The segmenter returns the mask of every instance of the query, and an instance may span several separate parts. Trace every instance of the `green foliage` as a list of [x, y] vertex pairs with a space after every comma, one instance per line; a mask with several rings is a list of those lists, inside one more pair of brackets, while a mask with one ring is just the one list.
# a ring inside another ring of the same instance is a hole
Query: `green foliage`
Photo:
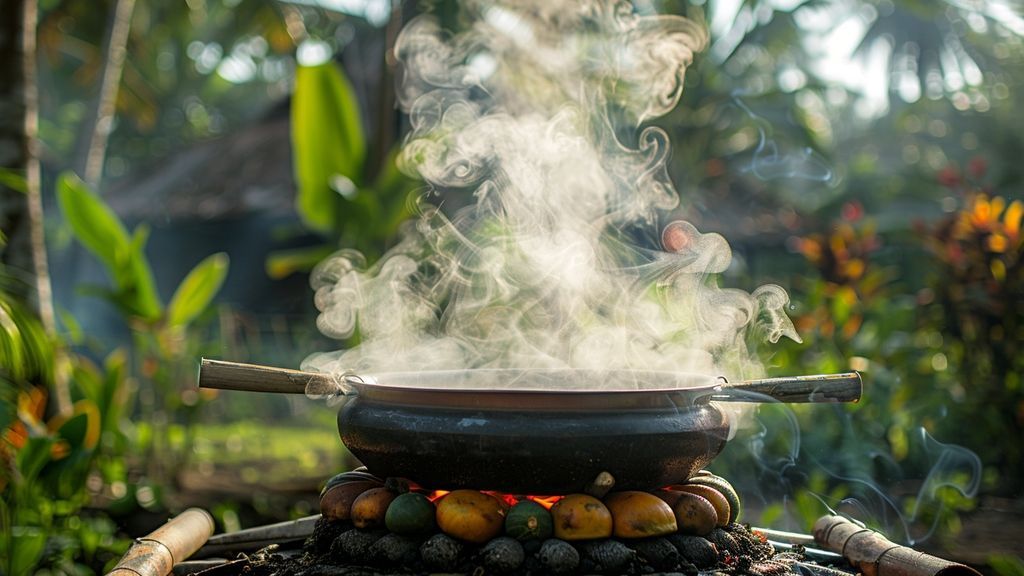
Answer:
[[296, 72], [292, 109], [292, 139], [296, 180], [298, 184], [297, 211], [311, 229], [324, 233], [335, 229], [343, 216], [339, 214], [341, 198], [355, 194], [361, 182], [366, 152], [364, 135], [359, 115], [358, 103], [351, 85], [338, 67], [330, 62], [316, 66], [300, 66]]
[[27, 184], [24, 174], [12, 170], [7, 168], [0, 168], [0, 186], [4, 186], [23, 194], [27, 193]]
[[[41, 323], [22, 301], [14, 296], [13, 280], [5, 276], [0, 266], [0, 382], [22, 383], [35, 380], [47, 383], [52, 381], [54, 362], [52, 344]], [[10, 419], [0, 415], [0, 428]]]
[[1018, 556], [1002, 555], [994, 555], [989, 558], [988, 563], [998, 576], [1024, 576], [1024, 559]]
[[[145, 477], [137, 486], [148, 486], [146, 502], [138, 503], [158, 509], [162, 485], [185, 461], [191, 451], [192, 428], [198, 408], [207, 397], [197, 393], [194, 388], [195, 359], [202, 355], [205, 342], [198, 338], [194, 326], [210, 308], [228, 273], [229, 264], [227, 254], [214, 254], [199, 262], [179, 283], [168, 305], [164, 306], [155, 291], [150, 264], [145, 254], [147, 230], [141, 226], [130, 235], [123, 224], [108, 206], [73, 175], [65, 174], [58, 181], [58, 196], [61, 208], [77, 240], [105, 266], [115, 288], [93, 291], [116, 304], [133, 336], [132, 357], [116, 351], [107, 358], [103, 371], [81, 362], [72, 372], [82, 382], [80, 396], [113, 420], [121, 417], [129, 400], [126, 390], [118, 384], [131, 376], [139, 382], [138, 407], [141, 420], [153, 423], [153, 429], [136, 428], [131, 439], [117, 427], [102, 426], [98, 432], [118, 456], [103, 457], [94, 462], [105, 482], [120, 482], [135, 494], [134, 485], [124, 483], [125, 466], [120, 457], [128, 450], [142, 453], [145, 463]], [[171, 432], [184, 429], [179, 442], [174, 440]]]
[[[102, 373], [83, 358], [70, 354], [64, 357], [71, 366], [72, 390], [76, 400], [70, 410], [44, 421], [47, 399], [44, 386], [21, 385], [13, 400], [16, 417], [5, 424], [0, 449], [5, 474], [0, 479], [0, 530], [5, 536], [0, 539], [0, 567], [8, 575], [32, 574], [44, 565], [65, 573], [96, 571], [109, 559], [123, 553], [128, 544], [127, 540], [114, 538], [115, 525], [101, 518], [95, 521], [83, 520], [81, 511], [92, 499], [86, 480], [101, 460], [122, 457], [122, 452], [113, 453], [111, 444], [100, 441], [105, 435], [120, 429], [127, 399], [122, 371]], [[116, 358], [107, 365], [117, 366]], [[81, 564], [96, 562], [98, 566]]]
[[172, 326], [187, 326], [202, 312], [208, 307], [221, 287], [226, 277], [228, 269], [228, 256], [222, 252], [208, 257], [198, 264], [183, 280], [172, 297], [167, 310], [167, 323]]
[[300, 66], [297, 70], [291, 107], [292, 121], [292, 144], [298, 195], [296, 201], [297, 212], [307, 227], [325, 238], [326, 245], [274, 252], [266, 259], [265, 268], [271, 278], [282, 278], [296, 272], [307, 271], [339, 247], [353, 248], [362, 252], [372, 261], [382, 253], [385, 247], [394, 237], [400, 224], [411, 216], [414, 207], [407, 200], [418, 183], [402, 174], [396, 166], [397, 150], [393, 150], [375, 167], [367, 164], [366, 137], [361, 126], [359, 105], [351, 86], [341, 70], [332, 61], [318, 66]]
[[[67, 574], [102, 570], [105, 563], [123, 552], [128, 542], [115, 537], [116, 526], [104, 517], [82, 518], [79, 511], [95, 497], [104, 498], [115, 484], [131, 490], [129, 510], [141, 499], [128, 479], [127, 453], [147, 450], [148, 463], [175, 468], [190, 449], [190, 433], [172, 447], [166, 444], [169, 420], [186, 404], [184, 428], [189, 428], [199, 397], [187, 402], [180, 390], [192, 390], [192, 365], [198, 342], [187, 331], [209, 307], [229, 272], [227, 255], [217, 253], [201, 261], [180, 283], [166, 308], [157, 295], [145, 249], [147, 230], [142, 226], [130, 234], [114, 213], [74, 175], [63, 174], [57, 184], [58, 201], [74, 235], [105, 267], [114, 288], [95, 290], [120, 310], [135, 339], [133, 359], [118, 349], [112, 352], [101, 367], [65, 348], [65, 344], [45, 333], [38, 319], [16, 296], [11, 280], [0, 281], [0, 376], [5, 384], [0, 402], [0, 429], [5, 430], [1, 441], [3, 503], [0, 512], [2, 572], [12, 576], [32, 573], [44, 566]], [[123, 425], [135, 399], [127, 383], [132, 376], [141, 382], [144, 418], [160, 423], [147, 441], [142, 435], [127, 433]], [[47, 392], [58, 363], [71, 384], [73, 406], [46, 420]], [[157, 506], [164, 487], [144, 477], [137, 486], [149, 486], [147, 505]], [[147, 478], [168, 478], [162, 469], [146, 471]], [[111, 510], [120, 503], [113, 499]]]
[[151, 269], [144, 253], [144, 248], [148, 233], [145, 227], [138, 228], [130, 235], [115, 214], [74, 174], [64, 173], [58, 178], [57, 195], [61, 210], [77, 240], [104, 264], [114, 284], [113, 290], [98, 289], [97, 293], [103, 295], [126, 313], [152, 322], [161, 316], [161, 305], [156, 290]]
[[277, 279], [282, 279], [294, 273], [309, 270], [333, 252], [333, 247], [325, 245], [289, 250], [279, 250], [268, 255], [265, 265], [265, 271], [270, 278]]
[[144, 252], [149, 229], [140, 225], [130, 236], [124, 225], [112, 210], [76, 176], [65, 172], [58, 180], [57, 192], [61, 210], [70, 225], [75, 238], [95, 256], [105, 267], [114, 284], [114, 290], [98, 289], [94, 291], [108, 299], [131, 321], [138, 319], [153, 326], [160, 322], [169, 327], [185, 327], [209, 306], [225, 280], [228, 269], [228, 256], [220, 253], [209, 256], [190, 271], [178, 286], [169, 305], [165, 310], [156, 291], [151, 266]]

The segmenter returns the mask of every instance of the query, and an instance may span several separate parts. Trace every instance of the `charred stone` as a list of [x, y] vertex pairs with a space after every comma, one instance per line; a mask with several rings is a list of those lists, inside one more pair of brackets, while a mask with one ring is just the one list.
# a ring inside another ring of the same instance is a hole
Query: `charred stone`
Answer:
[[420, 547], [420, 557], [425, 565], [431, 569], [444, 572], [451, 571], [457, 567], [460, 556], [463, 550], [463, 545], [456, 540], [442, 533], [438, 533], [426, 540]]
[[632, 546], [640, 558], [656, 570], [665, 571], [674, 570], [678, 568], [681, 560], [680, 553], [673, 544], [664, 538], [653, 538], [634, 542]]
[[583, 543], [580, 546], [581, 559], [593, 564], [593, 569], [599, 572], [609, 574], [618, 574], [629, 571], [629, 567], [636, 559], [636, 553], [619, 541], [610, 539]]
[[371, 546], [382, 537], [384, 533], [351, 529], [341, 534], [335, 539], [330, 548], [330, 556], [334, 559], [343, 562], [347, 561], [359, 563], [364, 563], [371, 560], [369, 551]]
[[578, 551], [571, 545], [567, 542], [559, 539], [551, 538], [544, 541], [536, 555], [541, 565], [553, 574], [563, 574], [573, 572], [580, 564], [580, 556]]
[[707, 539], [697, 536], [675, 534], [666, 538], [677, 550], [682, 558], [695, 566], [699, 569], [706, 570], [715, 566], [718, 561], [718, 551], [715, 545]]
[[481, 559], [485, 568], [496, 573], [506, 573], [511, 572], [520, 567], [526, 558], [523, 547], [517, 540], [507, 537], [500, 537], [492, 540], [485, 545], [481, 551]]
[[367, 551], [372, 562], [392, 566], [408, 567], [416, 563], [419, 559], [419, 542], [414, 538], [392, 533], [388, 533], [372, 544]]

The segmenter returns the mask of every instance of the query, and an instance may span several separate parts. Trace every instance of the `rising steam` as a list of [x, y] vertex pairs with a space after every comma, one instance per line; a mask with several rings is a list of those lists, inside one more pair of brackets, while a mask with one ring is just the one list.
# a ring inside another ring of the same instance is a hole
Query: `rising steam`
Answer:
[[341, 340], [358, 332], [362, 343], [351, 349], [308, 357], [304, 370], [368, 373], [489, 368], [621, 370], [661, 370], [744, 377], [760, 375], [760, 366], [747, 345], [752, 335], [798, 338], [785, 312], [789, 298], [779, 286], [763, 286], [751, 292], [718, 287], [715, 275], [729, 268], [732, 253], [722, 235], [702, 233], [684, 220], [664, 224], [658, 219], [680, 201], [666, 170], [670, 144], [664, 131], [643, 124], [672, 110], [681, 95], [685, 70], [707, 41], [704, 28], [680, 16], [637, 16], [628, 2], [468, 2], [473, 24], [464, 32], [449, 37], [430, 16], [417, 17], [404, 28], [394, 50], [404, 72], [398, 97], [413, 126], [400, 159], [402, 169], [424, 179], [436, 193], [473, 193], [475, 204], [448, 217], [436, 208], [422, 208], [420, 219], [407, 223], [400, 243], [370, 268], [359, 254], [344, 250], [320, 264], [312, 275], [320, 331]]

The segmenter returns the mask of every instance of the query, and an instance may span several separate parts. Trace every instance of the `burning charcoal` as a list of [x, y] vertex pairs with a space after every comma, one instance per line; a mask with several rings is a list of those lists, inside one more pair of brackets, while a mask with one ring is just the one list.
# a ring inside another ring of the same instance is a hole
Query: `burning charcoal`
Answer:
[[454, 570], [457, 565], [459, 557], [463, 549], [463, 545], [456, 540], [442, 533], [438, 533], [426, 540], [420, 547], [420, 556], [426, 566], [430, 569], [445, 572]]
[[664, 571], [676, 569], [679, 565], [681, 560], [679, 552], [671, 542], [664, 538], [654, 538], [652, 539], [639, 540], [632, 543], [632, 547], [642, 559], [655, 569]]
[[580, 543], [580, 550], [582, 559], [592, 563], [596, 571], [611, 574], [619, 574], [628, 571], [630, 565], [636, 558], [635, 552], [617, 540], [608, 539], [596, 541]]
[[419, 558], [419, 548], [417, 539], [392, 533], [388, 533], [369, 546], [368, 555], [372, 562], [392, 566], [407, 567], [417, 562]]
[[543, 567], [554, 574], [562, 574], [574, 571], [580, 563], [580, 556], [576, 549], [566, 541], [552, 538], [544, 541], [539, 550], [537, 557]]
[[754, 533], [744, 526], [736, 523], [734, 523], [722, 529], [735, 539], [739, 545], [739, 552], [750, 557], [755, 560], [769, 560], [774, 554], [774, 549], [763, 536]]
[[678, 534], [667, 537], [668, 541], [673, 544], [680, 554], [683, 559], [693, 564], [698, 568], [704, 570], [711, 568], [717, 564], [718, 560], [718, 552], [716, 546], [711, 542], [704, 538], [696, 536]]
[[508, 573], [518, 568], [524, 562], [525, 556], [522, 545], [515, 539], [507, 537], [500, 537], [492, 540], [482, 548], [481, 555], [484, 566], [489, 570], [498, 573]]
[[720, 554], [727, 552], [731, 554], [742, 554], [743, 551], [740, 544], [731, 534], [720, 528], [716, 528], [706, 536], [706, 539], [715, 545]]
[[315, 524], [312, 536], [306, 541], [305, 546], [306, 550], [318, 554], [326, 553], [331, 547], [332, 543], [341, 533], [350, 528], [349, 523], [338, 521], [332, 521], [322, 517]]
[[384, 535], [381, 531], [364, 531], [356, 529], [351, 529], [338, 536], [331, 545], [330, 556], [335, 559], [343, 561], [366, 562], [370, 559], [369, 548]]

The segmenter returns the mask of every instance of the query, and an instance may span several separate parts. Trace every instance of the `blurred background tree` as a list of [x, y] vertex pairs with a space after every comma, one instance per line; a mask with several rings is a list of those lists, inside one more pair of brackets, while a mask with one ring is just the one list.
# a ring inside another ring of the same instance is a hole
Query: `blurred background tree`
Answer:
[[[64, 496], [106, 524], [104, 546], [31, 548], [20, 570], [78, 562], [98, 570], [116, 554], [116, 530], [137, 534], [141, 525], [185, 504], [229, 500], [213, 510], [225, 528], [309, 512], [317, 482], [343, 465], [330, 409], [303, 400], [234, 394], [209, 403], [194, 392], [190, 375], [198, 354], [293, 367], [309, 352], [338, 346], [317, 336], [307, 272], [325, 253], [353, 246], [375, 259], [388, 248], [421, 187], [395, 170], [392, 154], [406, 127], [394, 104], [395, 61], [388, 51], [404, 21], [431, 9], [450, 27], [463, 24], [455, 1], [321, 0], [192, 0], [177, 2], [40, 0], [37, 30], [40, 179], [18, 159], [4, 162], [1, 230], [15, 240], [8, 207], [25, 204], [21, 188], [36, 189], [43, 210], [55, 311], [53, 323], [34, 305], [32, 264], [5, 260], [1, 325], [7, 330], [3, 376], [16, 386], [4, 398], [4, 461], [28, 463], [25, 454], [45, 454], [59, 464], [71, 451], [24, 447], [22, 428], [59, 443], [62, 428], [75, 403], [92, 398], [102, 432], [94, 446], [87, 434], [62, 440], [88, 454], [85, 481]], [[752, 431], [716, 462], [763, 511], [756, 520], [806, 530], [805, 519], [825, 510], [807, 491], [832, 505], [858, 497], [864, 516], [911, 540], [939, 529], [938, 542], [959, 554], [971, 554], [944, 537], [965, 529], [957, 516], [936, 511], [968, 505], [954, 495], [932, 492], [929, 478], [986, 496], [977, 505], [989, 510], [1021, 495], [1024, 456], [1015, 441], [1024, 422], [1020, 211], [1024, 122], [1018, 112], [1024, 75], [1024, 19], [1016, 2], [849, 0], [635, 0], [636, 11], [682, 13], [707, 22], [713, 41], [688, 72], [682, 104], [661, 122], [675, 145], [671, 173], [684, 199], [678, 214], [728, 238], [737, 256], [726, 282], [742, 287], [775, 281], [790, 290], [803, 343], [763, 350], [771, 372], [780, 374], [862, 370], [868, 382], [868, 397], [828, 426], [808, 411], [761, 416], [782, 431], [792, 419], [811, 431], [799, 437]], [[170, 321], [175, 294], [195, 269], [210, 303], [182, 324]], [[69, 542], [86, 529], [64, 517], [31, 518], [10, 514], [7, 526], [35, 527]], [[128, 259], [106, 259], [89, 240], [88, 223], [116, 228]], [[99, 217], [75, 224], [70, 198], [86, 200]], [[970, 477], [970, 455], [948, 444], [963, 444], [985, 464], [979, 486]], [[0, 40], [7, 47], [22, 21], [9, 18]], [[881, 511], [897, 511], [908, 527], [883, 521]], [[153, 467], [144, 454], [178, 459]], [[20, 493], [7, 481], [4, 502]], [[85, 182], [58, 176], [75, 171]], [[444, 198], [447, 207], [468, 199]]]

